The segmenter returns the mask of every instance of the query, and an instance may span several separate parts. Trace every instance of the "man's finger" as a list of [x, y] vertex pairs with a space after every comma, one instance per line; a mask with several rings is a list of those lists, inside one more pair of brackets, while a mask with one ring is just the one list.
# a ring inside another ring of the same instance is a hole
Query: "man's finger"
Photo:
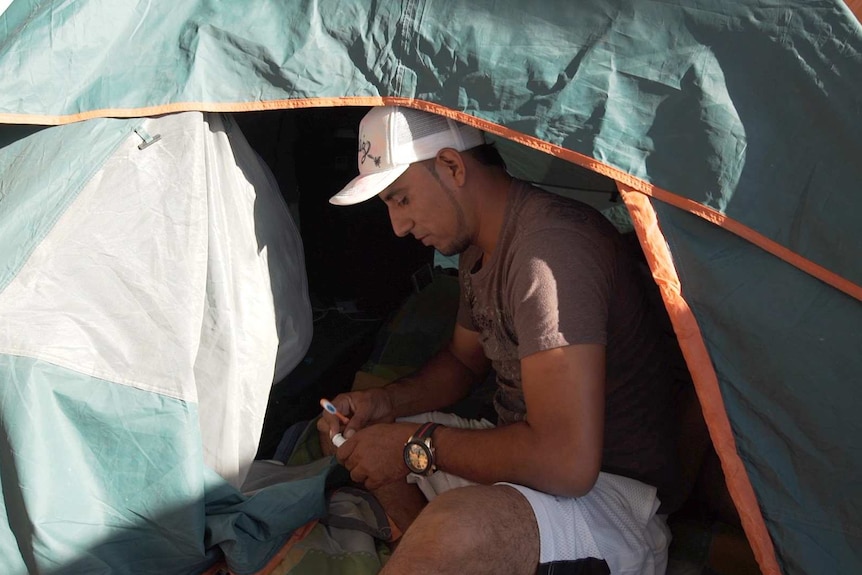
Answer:
[[340, 424], [337, 418], [325, 412], [317, 421], [317, 429], [322, 432], [327, 432], [330, 438], [337, 433], [341, 432]]
[[342, 445], [337, 448], [336, 455], [337, 460], [343, 465], [349, 469], [351, 469], [353, 465], [348, 461], [353, 451], [355, 446], [355, 442], [345, 441]]
[[360, 484], [364, 484], [367, 477], [359, 468], [355, 468], [350, 472], [350, 476], [353, 481]]

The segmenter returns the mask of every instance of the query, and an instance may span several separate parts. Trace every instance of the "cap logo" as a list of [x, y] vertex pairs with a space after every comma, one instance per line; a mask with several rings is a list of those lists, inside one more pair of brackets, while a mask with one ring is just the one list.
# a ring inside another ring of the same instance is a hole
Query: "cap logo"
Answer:
[[362, 136], [359, 146], [359, 153], [361, 154], [359, 160], [360, 164], [364, 164], [367, 157], [373, 160], [376, 167], [379, 167], [381, 163], [381, 156], [377, 156], [371, 155], [371, 142], [364, 137], [366, 136]]

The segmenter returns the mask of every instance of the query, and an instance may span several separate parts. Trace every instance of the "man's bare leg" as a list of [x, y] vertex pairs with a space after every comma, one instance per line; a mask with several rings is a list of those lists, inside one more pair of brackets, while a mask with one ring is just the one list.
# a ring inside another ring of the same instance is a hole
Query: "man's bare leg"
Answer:
[[405, 480], [388, 484], [371, 492], [381, 505], [386, 513], [402, 533], [407, 530], [428, 502], [416, 484], [409, 484]]
[[[371, 491], [389, 517], [397, 526], [400, 531], [404, 533], [426, 504], [427, 500], [416, 484], [408, 484], [405, 480], [389, 484]], [[321, 450], [324, 455], [335, 455], [336, 450], [327, 433], [318, 427], [318, 437], [320, 442]]]
[[470, 486], [451, 490], [439, 496], [429, 503], [402, 538], [400, 543], [380, 575], [465, 574], [491, 574], [534, 575], [538, 564], [540, 547], [538, 527], [530, 503], [516, 490], [507, 486]]

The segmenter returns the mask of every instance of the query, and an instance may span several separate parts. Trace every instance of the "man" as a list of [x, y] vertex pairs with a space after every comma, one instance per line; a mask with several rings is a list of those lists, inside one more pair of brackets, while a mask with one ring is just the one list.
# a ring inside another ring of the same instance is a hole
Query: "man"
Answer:
[[[383, 573], [509, 573], [562, 572], [664, 573], [669, 536], [655, 491], [673, 487], [674, 463], [669, 411], [670, 385], [644, 295], [618, 233], [594, 208], [548, 193], [511, 177], [480, 131], [436, 115], [401, 107], [378, 107], [366, 114], [359, 127], [359, 175], [330, 201], [345, 206], [378, 196], [386, 205], [396, 235], [409, 235], [447, 255], [460, 254], [461, 303], [451, 343], [415, 374], [378, 389], [341, 394], [332, 401], [351, 420], [344, 426], [328, 413], [317, 424], [324, 438], [340, 432], [348, 439], [335, 452], [355, 480], [374, 492], [404, 534]], [[497, 426], [468, 426], [465, 422], [431, 413], [408, 422], [403, 418], [436, 411], [460, 400], [493, 367], [496, 373]], [[429, 504], [408, 477], [429, 496]], [[416, 421], [448, 421], [447, 426]]]

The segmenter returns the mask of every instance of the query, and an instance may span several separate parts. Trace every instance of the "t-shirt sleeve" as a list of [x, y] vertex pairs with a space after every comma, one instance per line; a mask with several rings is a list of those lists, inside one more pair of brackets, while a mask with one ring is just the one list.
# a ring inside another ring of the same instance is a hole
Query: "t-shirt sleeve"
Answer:
[[611, 238], [603, 236], [587, 238], [576, 230], [557, 228], [537, 231], [522, 239], [514, 253], [507, 284], [518, 346], [519, 359], [536, 352], [575, 344], [607, 344], [608, 310], [614, 283], [615, 251]]

